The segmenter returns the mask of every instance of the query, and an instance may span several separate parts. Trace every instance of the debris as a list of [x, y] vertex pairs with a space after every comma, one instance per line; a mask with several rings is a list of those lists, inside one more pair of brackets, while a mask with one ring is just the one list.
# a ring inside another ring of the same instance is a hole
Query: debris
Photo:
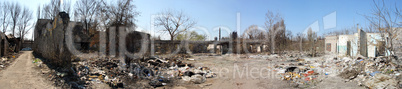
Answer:
[[185, 72], [184, 72], [183, 76], [187, 76], [191, 77], [191, 76], [195, 75], [195, 73], [191, 71], [187, 71]]
[[2, 61], [7, 61], [8, 59], [9, 58], [4, 58], [3, 56]]
[[375, 74], [380, 73], [379, 71], [377, 71], [370, 73], [371, 76], [375, 76]]
[[305, 61], [305, 59], [296, 59], [296, 61], [301, 62]]
[[[387, 61], [389, 57], [384, 57], [368, 58], [360, 56], [355, 58], [347, 57], [341, 57], [341, 58], [330, 56], [332, 57], [324, 57], [321, 59], [304, 59], [298, 58], [294, 60], [289, 60], [283, 63], [277, 64], [273, 66], [273, 71], [280, 76], [281, 80], [290, 81], [296, 85], [301, 88], [312, 87], [316, 85], [317, 83], [321, 82], [323, 78], [332, 77], [336, 75], [342, 78], [346, 79], [346, 81], [356, 81], [360, 86], [364, 86], [368, 88], [397, 88], [401, 85], [397, 85], [400, 81], [400, 69], [400, 63], [394, 63], [398, 61]], [[299, 63], [295, 64], [296, 60]]]
[[184, 81], [190, 81], [191, 79], [191, 77], [187, 76], [183, 76], [182, 79]]
[[149, 82], [149, 86], [150, 85], [154, 87], [157, 87], [164, 86], [162, 83], [162, 82], [155, 80], [153, 80]]
[[398, 81], [401, 81], [399, 80], [395, 80], [395, 77], [399, 76], [400, 70], [397, 70], [396, 67], [401, 65], [399, 64], [401, 63], [394, 63], [391, 61], [386, 62], [385, 60], [389, 60], [385, 57], [380, 56], [380, 57], [373, 58], [357, 57], [356, 59], [352, 59], [348, 57], [344, 57], [342, 61], [339, 61], [337, 65], [342, 68], [342, 72], [338, 75], [344, 78], [350, 80], [354, 80], [358, 82], [358, 85], [364, 86], [368, 88], [384, 89], [385, 88], [396, 89], [398, 86]]
[[206, 74], [206, 78], [212, 78], [216, 76], [218, 76], [214, 73], [211, 72]]
[[206, 81], [206, 77], [201, 75], [197, 75], [199, 74], [192, 76], [191, 78], [191, 82], [195, 83], [196, 84], [200, 84], [205, 82]]
[[355, 78], [356, 78], [359, 73], [355, 70], [347, 70], [339, 74], [340, 77], [351, 80]]
[[[208, 67], [195, 67], [191, 64], [182, 62], [183, 58], [165, 58], [153, 57], [137, 59], [126, 59], [127, 65], [121, 64], [119, 60], [111, 58], [103, 57], [105, 58], [87, 59], [82, 59], [76, 58], [77, 61], [73, 62], [73, 66], [70, 71], [60, 71], [53, 74], [51, 71], [46, 70], [42, 70], [42, 74], [50, 74], [50, 78], [54, 79], [58, 85], [69, 82], [76, 82], [74, 83], [69, 83], [75, 87], [83, 86], [86, 87], [96, 83], [105, 83], [114, 88], [121, 87], [130, 86], [137, 83], [141, 82], [145, 82], [146, 86], [159, 87], [171, 84], [176, 82], [176, 80], [183, 81], [187, 81], [190, 83], [200, 84], [205, 82], [207, 78], [212, 78], [216, 76]], [[66, 82], [59, 82], [64, 80], [64, 78], [77, 78], [75, 79], [70, 79]], [[38, 59], [34, 60], [33, 59], [33, 63], [38, 63], [42, 62]], [[69, 72], [73, 72], [71, 76]], [[125, 67], [127, 69], [121, 69]], [[76, 81], [70, 81], [72, 80], [78, 80]]]
[[384, 74], [376, 74], [373, 79], [368, 80], [365, 84], [367, 87], [373, 89], [373, 88], [380, 89], [397, 89], [397, 84], [398, 84], [396, 80], [392, 78], [391, 77]]

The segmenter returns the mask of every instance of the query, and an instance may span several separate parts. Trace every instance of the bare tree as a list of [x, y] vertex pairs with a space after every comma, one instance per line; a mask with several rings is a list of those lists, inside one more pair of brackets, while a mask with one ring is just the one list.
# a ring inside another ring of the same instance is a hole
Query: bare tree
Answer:
[[257, 25], [252, 25], [247, 28], [245, 34], [244, 32], [244, 37], [254, 40], [258, 40], [256, 39], [260, 40], [264, 39], [266, 36], [266, 32], [261, 30], [259, 30]]
[[51, 0], [51, 2], [47, 4], [44, 5], [42, 11], [43, 9], [42, 14], [42, 18], [49, 19], [54, 19], [58, 14], [60, 10], [60, 4], [61, 4], [60, 0]]
[[290, 50], [298, 50], [296, 49], [295, 48], [295, 47], [292, 42], [294, 41], [292, 41], [293, 37], [292, 32], [289, 30], [285, 30], [283, 34], [284, 34], [282, 38], [283, 39], [282, 42], [283, 40], [282, 44], [284, 48], [282, 49], [287, 50], [289, 51]]
[[206, 40], [206, 36], [198, 33], [195, 31], [188, 31], [184, 32], [176, 36], [176, 39], [179, 40], [185, 40], [198, 41], [202, 41]]
[[307, 33], [307, 37], [310, 47], [309, 46], [312, 57], [316, 57], [315, 56], [316, 51], [315, 46], [317, 39], [316, 40], [317, 36], [316, 32], [312, 31], [311, 27], [310, 29], [309, 27]]
[[169, 40], [174, 40], [175, 37], [182, 32], [187, 30], [194, 26], [197, 23], [191, 19], [191, 18], [187, 16], [181, 11], [175, 11], [169, 10], [167, 11], [159, 13], [164, 16], [161, 16], [156, 18], [156, 24], [157, 26], [161, 26], [165, 29], [161, 30], [169, 33], [171, 39]]
[[365, 29], [365, 32], [371, 33], [375, 33], [380, 32], [376, 29], [377, 27], [373, 24], [368, 24], [370, 25], [366, 27], [368, 28]]
[[116, 4], [108, 4], [104, 1], [102, 1], [100, 5], [101, 5], [99, 16], [101, 17], [103, 18], [101, 18], [104, 26], [129, 26], [136, 27], [135, 21], [137, 20], [135, 19], [139, 14], [140, 13], [136, 11], [136, 7], [134, 4], [133, 0], [118, 0]]
[[386, 5], [384, 0], [377, 2], [374, 0], [373, 1], [374, 3], [374, 7], [371, 15], [365, 15], [364, 17], [368, 20], [369, 20], [371, 25], [372, 25], [381, 33], [383, 33], [382, 37], [385, 41], [387, 43], [385, 48], [390, 51], [391, 54], [389, 55], [394, 55], [394, 47], [393, 42], [397, 36], [399, 34], [395, 34], [399, 30], [395, 27], [400, 26], [401, 26], [400, 21], [401, 14], [397, 4], [395, 4], [395, 7], [387, 7], [391, 5]]
[[302, 33], [298, 33], [296, 37], [299, 42], [299, 52], [301, 53], [303, 50], [303, 39], [304, 37]]
[[1, 11], [0, 9], [1, 15], [0, 13], [1, 16], [0, 21], [1, 19], [1, 24], [3, 34], [4, 32], [5, 34], [8, 28], [9, 22], [8, 23], [9, 19], [10, 18], [8, 18], [10, 14], [9, 10], [10, 8], [10, 3], [6, 2], [4, 2], [0, 5], [3, 5], [1, 7]]
[[90, 24], [96, 24], [98, 23], [94, 23], [96, 19], [95, 18], [99, 9], [100, 3], [100, 1], [96, 0], [79, 0], [77, 1], [76, 1], [74, 14], [76, 19], [77, 18], [80, 21], [84, 23], [84, 27], [87, 33], [89, 33], [89, 29], [92, 25]]
[[274, 24], [281, 19], [281, 17], [278, 13], [274, 14], [273, 12], [268, 10], [265, 16], [267, 16], [265, 18], [266, 22], [265, 20], [265, 25], [267, 30], [271, 30], [272, 29]]
[[270, 38], [269, 41], [271, 44], [271, 49], [270, 49], [272, 53], [275, 53], [275, 41], [274, 43], [276, 33], [278, 30], [274, 28], [274, 24], [275, 24], [280, 20], [283, 18], [277, 13], [275, 15], [273, 12], [268, 10], [265, 16], [266, 16], [265, 19], [265, 27], [267, 31], [268, 29], [269, 34], [268, 38]]
[[[120, 29], [118, 28], [125, 26], [123, 27], [135, 28], [136, 26], [135, 22], [136, 18], [139, 14], [136, 10], [136, 6], [134, 4], [133, 0], [118, 0], [117, 3], [113, 3], [109, 4], [105, 1], [101, 1], [98, 5], [100, 5], [99, 12], [93, 12], [98, 14], [97, 18], [100, 18], [96, 20], [95, 19], [93, 23], [99, 23], [97, 21], [99, 21], [100, 26], [96, 27], [99, 28], [99, 31], [106, 31], [106, 35], [109, 37], [106, 39], [106, 50], [114, 50], [109, 48], [109, 47], [113, 47], [115, 44], [117, 48], [120, 42], [117, 39], [115, 42], [111, 42], [108, 40], [113, 40], [108, 38], [110, 37], [119, 38], [119, 35], [124, 33], [119, 33], [122, 31], [128, 31], [125, 29]], [[93, 40], [91, 43], [91, 45], [98, 43], [99, 43], [99, 40]], [[97, 38], [99, 39], [99, 35], [95, 34], [91, 39], [95, 39]], [[110, 34], [111, 30], [117, 32], [114, 34]], [[114, 29], [110, 29], [112, 26], [116, 28]], [[97, 25], [99, 24], [91, 24], [93, 25]], [[109, 54], [112, 55], [116, 55], [114, 54]], [[122, 54], [116, 53], [120, 55]]]
[[63, 11], [67, 13], [71, 13], [71, 1], [69, 0], [62, 0], [64, 1], [60, 3], [62, 3], [61, 6], [62, 4], [61, 8], [62, 6], [61, 11]]
[[275, 49], [271, 49], [274, 50], [274, 54], [276, 52], [280, 54], [282, 54], [283, 53], [285, 49], [288, 44], [286, 44], [286, 43], [288, 39], [287, 35], [286, 34], [286, 27], [284, 23], [284, 21], [282, 18], [281, 20], [276, 23], [275, 23], [273, 27], [269, 33], [270, 33], [271, 41], [273, 45], [270, 45]]
[[41, 17], [41, 13], [40, 9], [41, 11], [40, 5], [38, 5], [37, 12], [37, 19], [40, 19]]
[[64, 2], [60, 2], [63, 0], [51, 0], [50, 3], [46, 4], [42, 6], [42, 14], [41, 14], [42, 16], [40, 17], [47, 19], [53, 19], [57, 16], [60, 11], [63, 11], [67, 13], [71, 13], [71, 2], [68, 0]]
[[28, 33], [30, 28], [27, 27], [31, 25], [30, 21], [31, 23], [32, 17], [32, 11], [29, 10], [29, 8], [25, 7], [24, 8], [19, 19], [20, 19], [18, 23], [18, 28], [19, 32], [18, 37], [19, 35], [22, 40], [23, 40], [26, 34]]
[[22, 10], [20, 4], [16, 2], [15, 2], [10, 6], [11, 8], [9, 10], [11, 15], [11, 19], [12, 25], [11, 23], [12, 27], [12, 35], [16, 36], [15, 35], [15, 31], [17, 24], [20, 19], [19, 18], [21, 14]]

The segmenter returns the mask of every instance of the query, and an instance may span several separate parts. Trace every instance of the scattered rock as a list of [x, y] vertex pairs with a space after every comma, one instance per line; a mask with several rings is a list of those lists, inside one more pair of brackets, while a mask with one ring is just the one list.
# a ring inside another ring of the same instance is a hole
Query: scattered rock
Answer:
[[345, 79], [347, 79], [351, 80], [355, 78], [356, 78], [359, 73], [358, 71], [354, 70], [345, 70], [347, 71], [343, 71], [343, 72], [339, 74], [339, 76]]
[[205, 82], [206, 81], [206, 77], [201, 75], [195, 75], [191, 77], [191, 82], [192, 82], [196, 84], [200, 84]]

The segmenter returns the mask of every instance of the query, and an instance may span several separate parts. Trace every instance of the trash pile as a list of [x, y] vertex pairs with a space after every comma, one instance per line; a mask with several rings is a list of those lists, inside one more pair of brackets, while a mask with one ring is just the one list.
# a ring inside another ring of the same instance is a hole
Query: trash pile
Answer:
[[0, 69], [5, 69], [10, 63], [9, 59], [4, 57], [0, 59]]
[[205, 82], [207, 78], [212, 78], [216, 76], [216, 74], [211, 71], [208, 67], [196, 67], [192, 64], [184, 63], [181, 61], [185, 59], [181, 57], [179, 58], [167, 58], [152, 57], [148, 58], [145, 58], [138, 61], [140, 62], [131, 62], [129, 69], [129, 73], [130, 77], [145, 79], [150, 80], [148, 84], [151, 86], [156, 87], [168, 85], [169, 83], [173, 84], [174, 83], [178, 83], [178, 81], [185, 82], [183, 83], [190, 84], [188, 83], [196, 84], [200, 84]]
[[[124, 59], [125, 63], [121, 62], [120, 59], [114, 58], [107, 58], [85, 59], [79, 59], [77, 58], [73, 60], [71, 68], [55, 69], [51, 69], [45, 73], [46, 72], [42, 72], [46, 75], [50, 75], [48, 77], [55, 82], [55, 85], [60, 86], [67, 88], [89, 88], [94, 86], [94, 84], [106, 84], [113, 88], [139, 88], [137, 87], [148, 88], [166, 86], [172, 86], [177, 83], [194, 84], [200, 84], [205, 82], [207, 78], [212, 78], [216, 76], [208, 67], [195, 67], [194, 65], [185, 63], [182, 62], [183, 58], [170, 58], [148, 57], [150, 58], [130, 59]], [[33, 61], [36, 65], [40, 65], [43, 67], [42, 63], [39, 59]]]
[[358, 82], [358, 85], [367, 87], [373, 89], [371, 88], [383, 89], [387, 88], [392, 89], [402, 88], [401, 81], [402, 79], [400, 74], [401, 72], [401, 66], [400, 62], [396, 61], [399, 60], [393, 57], [389, 59], [388, 57], [381, 56], [379, 57], [373, 58], [369, 58], [359, 57], [355, 59], [352, 59], [345, 57], [345, 61], [339, 63], [338, 65], [344, 68], [341, 69], [342, 72], [338, 75], [343, 78], [347, 81], [353, 80]]
[[324, 66], [316, 63], [312, 63], [309, 61], [305, 61], [305, 59], [298, 59], [300, 58], [293, 60], [289, 60], [290, 63], [285, 64], [283, 63], [279, 65], [274, 65], [274, 71], [278, 73], [277, 74], [281, 80], [285, 80], [291, 82], [289, 83], [297, 84], [295, 85], [302, 88], [306, 88], [308, 86], [314, 86], [318, 83], [322, 81], [322, 77], [320, 77], [324, 74], [328, 76], [329, 72], [322, 72], [329, 68], [329, 66]]
[[[75, 85], [76, 85], [75, 87], [69, 86], [66, 82], [70, 81], [74, 81], [73, 75], [72, 77], [70, 73], [69, 75], [69, 70], [64, 68], [55, 68], [50, 65], [48, 65], [44, 62], [42, 61], [47, 61], [40, 58], [33, 58], [32, 62], [39, 70], [42, 75], [43, 76], [47, 78], [48, 80], [52, 81], [55, 86], [58, 86], [64, 88], [78, 88], [78, 84], [76, 82]], [[85, 87], [80, 87], [83, 88]], [[73, 82], [69, 82], [71, 83]]]
[[2, 70], [8, 67], [9, 65], [10, 67], [10, 65], [15, 59], [15, 58], [19, 55], [15, 53], [11, 53], [11, 54], [4, 56], [0, 58], [0, 70]]
[[313, 60], [306, 60], [302, 59], [288, 60], [290, 61], [278, 65], [274, 65], [275, 69], [273, 70], [279, 75], [281, 80], [289, 81], [297, 85], [297, 87], [305, 88], [309, 86], [314, 86], [318, 83], [323, 81], [323, 79], [329, 76], [334, 77], [338, 76], [346, 80], [344, 82], [355, 81], [359, 84], [357, 85], [363, 86], [367, 88], [389, 88], [393, 89], [402, 88], [402, 76], [400, 75], [402, 67], [401, 66], [400, 60], [393, 57], [391, 60], [386, 57], [380, 57], [372, 58], [358, 57], [354, 59], [349, 57], [345, 57], [341, 58], [335, 57], [330, 58], [328, 57], [322, 57], [321, 59]]

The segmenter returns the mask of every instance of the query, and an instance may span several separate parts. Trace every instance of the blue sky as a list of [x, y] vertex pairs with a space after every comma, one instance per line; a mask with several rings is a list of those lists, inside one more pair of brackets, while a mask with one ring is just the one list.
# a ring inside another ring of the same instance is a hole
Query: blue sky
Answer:
[[[233, 31], [237, 31], [236, 20], [236, 14], [240, 12], [240, 34], [249, 26], [254, 24], [263, 27], [265, 20], [265, 13], [270, 10], [281, 14], [285, 21], [287, 29], [292, 31], [295, 34], [301, 32], [313, 24], [317, 27], [311, 27], [320, 34], [332, 31], [346, 28], [350, 28], [359, 24], [363, 27], [369, 22], [361, 15], [371, 13], [372, 7], [375, 4], [370, 0], [166, 0], [162, 1], [158, 0], [137, 0], [136, 4], [141, 15], [138, 19], [138, 24], [149, 30], [150, 17], [149, 16], [157, 13], [167, 8], [171, 9], [182, 10], [188, 15], [192, 17], [198, 22], [197, 26], [201, 26], [210, 30], [211, 36], [217, 36], [217, 31], [212, 29], [221, 26], [229, 27]], [[336, 22], [329, 23], [337, 26], [324, 30], [323, 17], [335, 12], [331, 17], [336, 16], [331, 20], [336, 20]], [[401, 0], [398, 1], [388, 0], [386, 4], [402, 3]]]
[[[137, 10], [141, 13], [137, 18], [137, 24], [141, 30], [148, 31], [152, 28], [150, 28], [151, 18], [152, 15], [156, 15], [160, 12], [168, 9], [181, 10], [187, 15], [197, 21], [196, 27], [200, 27], [205, 29], [209, 32], [201, 34], [206, 34], [210, 36], [210, 39], [218, 35], [218, 31], [213, 29], [220, 28], [227, 28], [231, 31], [237, 31], [237, 13], [240, 13], [240, 34], [249, 26], [252, 25], [264, 26], [265, 18], [265, 13], [269, 10], [276, 13], [280, 13], [285, 21], [286, 27], [289, 30], [294, 34], [305, 31], [309, 26], [313, 26], [313, 30], [317, 30], [319, 34], [325, 33], [346, 28], [350, 28], [358, 24], [362, 27], [368, 26], [368, 21], [361, 14], [370, 14], [374, 4], [372, 0], [134, 0]], [[49, 2], [51, 0], [16, 0], [20, 3], [29, 7], [30, 7], [35, 13], [38, 5], [42, 5]], [[386, 0], [386, 4], [393, 5], [397, 2], [399, 8], [402, 8], [401, 4], [402, 0]], [[325, 24], [331, 28], [327, 29], [324, 29], [323, 18], [328, 15], [329, 20], [327, 20], [331, 25]], [[71, 0], [71, 4], [75, 4], [75, 0]], [[223, 36], [227, 36], [227, 33], [223, 32]], [[166, 34], [160, 37], [165, 38]]]

